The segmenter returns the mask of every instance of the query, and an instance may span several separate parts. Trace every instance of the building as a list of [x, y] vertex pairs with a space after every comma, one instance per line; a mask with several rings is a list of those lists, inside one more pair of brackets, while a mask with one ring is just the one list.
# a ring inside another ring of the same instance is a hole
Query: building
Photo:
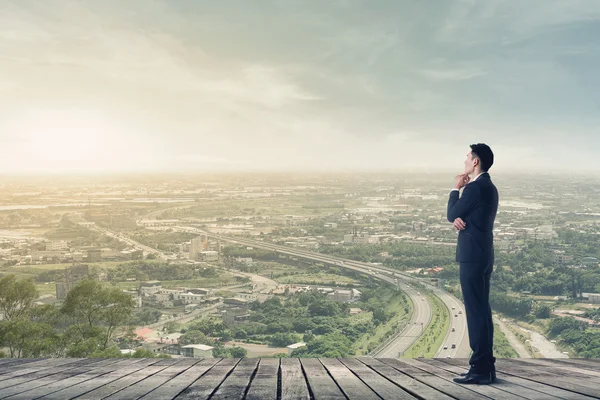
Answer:
[[61, 240], [59, 241], [51, 241], [47, 243], [46, 244], [46, 250], [49, 251], [66, 251], [69, 249], [66, 241]]
[[565, 264], [570, 262], [573, 260], [573, 256], [565, 254], [565, 251], [561, 250], [553, 250], [553, 254], [556, 261], [561, 264]]
[[253, 259], [250, 257], [239, 257], [234, 260], [237, 262], [243, 264], [247, 266], [253, 266]]
[[199, 258], [199, 253], [210, 250], [209, 249], [208, 236], [205, 234], [197, 237], [191, 240], [190, 247], [190, 258], [195, 260]]
[[367, 244], [371, 243], [376, 239], [372, 239], [370, 235], [367, 233], [362, 233], [352, 232], [354, 233], [346, 234], [344, 236], [344, 243], [347, 244]]
[[223, 311], [222, 314], [223, 323], [229, 327], [238, 323], [242, 323], [246, 322], [249, 316], [246, 308], [238, 307], [232, 307], [234, 308], [229, 308]]
[[175, 300], [179, 300], [184, 304], [197, 304], [201, 302], [202, 302], [205, 297], [206, 296], [202, 294], [186, 293], [177, 293], [173, 295], [173, 299]]
[[336, 290], [327, 294], [328, 299], [338, 302], [346, 302], [357, 301], [360, 297], [361, 293], [355, 289], [350, 290]]
[[593, 304], [600, 304], [600, 293], [589, 293], [588, 296], [588, 301]]
[[155, 294], [160, 292], [162, 288], [161, 282], [159, 281], [149, 281], [141, 283], [140, 292], [142, 295], [151, 294]]
[[235, 298], [243, 299], [249, 301], [253, 301], [257, 300], [257, 295], [251, 292], [238, 292], [237, 294], [236, 292]]
[[287, 346], [288, 352], [288, 357], [289, 355], [290, 357], [293, 352], [295, 350], [302, 347], [306, 346], [306, 343], [302, 342], [297, 342], [299, 343], [292, 344]]
[[127, 250], [124, 250], [120, 252], [121, 258], [123, 258], [129, 260], [142, 260], [143, 258], [143, 250], [137, 249], [131, 249]]
[[64, 282], [56, 282], [56, 296], [57, 300], [64, 300], [67, 296], [68, 292], [80, 281], [89, 277], [89, 267], [85, 264], [81, 264], [75, 265], [65, 268]]
[[88, 249], [87, 252], [87, 261], [90, 262], [101, 262], [102, 260], [102, 250], [100, 249]]
[[212, 353], [213, 347], [207, 345], [199, 344], [192, 344], [181, 347], [181, 352], [184, 357], [197, 358], [211, 358], [213, 357]]
[[205, 262], [218, 261], [219, 259], [219, 253], [216, 251], [202, 251], [198, 253], [198, 259]]
[[142, 306], [142, 298], [138, 291], [136, 290], [123, 290], [123, 292], [130, 295], [132, 299], [135, 303], [135, 307], [137, 308], [141, 308]]

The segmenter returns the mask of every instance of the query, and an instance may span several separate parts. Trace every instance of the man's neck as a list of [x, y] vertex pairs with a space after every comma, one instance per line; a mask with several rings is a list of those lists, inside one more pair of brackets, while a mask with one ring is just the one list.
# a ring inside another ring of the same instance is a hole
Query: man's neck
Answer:
[[482, 171], [478, 170], [480, 171], [475, 171], [473, 172], [471, 181], [474, 181], [478, 179], [481, 175], [485, 173], [486, 172]]

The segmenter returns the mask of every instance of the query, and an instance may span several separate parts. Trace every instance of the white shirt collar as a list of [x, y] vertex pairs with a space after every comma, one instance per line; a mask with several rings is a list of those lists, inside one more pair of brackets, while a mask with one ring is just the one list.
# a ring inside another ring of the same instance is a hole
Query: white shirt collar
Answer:
[[474, 182], [475, 181], [482, 175], [486, 173], [487, 172], [483, 172], [479, 174], [475, 177], [475, 178], [470, 181], [470, 182]]

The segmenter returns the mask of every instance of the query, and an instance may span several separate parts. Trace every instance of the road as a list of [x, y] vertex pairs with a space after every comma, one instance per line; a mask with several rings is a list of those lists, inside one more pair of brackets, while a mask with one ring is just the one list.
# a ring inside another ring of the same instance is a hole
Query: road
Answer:
[[411, 320], [403, 331], [385, 346], [371, 355], [378, 357], [396, 358], [401, 356], [406, 351], [415, 343], [429, 325], [432, 315], [432, 310], [427, 297], [423, 296], [418, 290], [410, 286], [403, 284], [399, 284], [400, 288], [409, 296], [413, 304], [413, 314]]
[[[277, 251], [281, 253], [330, 264], [366, 273], [389, 283], [396, 284], [407, 293], [413, 304], [422, 304], [424, 308], [416, 306], [411, 320], [405, 330], [398, 335], [395, 341], [384, 348], [387, 355], [396, 352], [395, 357], [414, 343], [427, 328], [431, 319], [431, 306], [427, 300], [416, 294], [414, 287], [424, 285], [440, 298], [450, 311], [454, 306], [456, 310], [463, 310], [459, 317], [452, 317], [453, 319], [447, 335], [447, 339], [441, 347], [440, 356], [461, 357], [468, 357], [470, 351], [466, 329], [466, 320], [464, 316], [464, 309], [459, 300], [442, 290], [428, 284], [424, 283], [413, 277], [388, 268], [338, 257], [311, 252], [242, 238], [217, 235], [207, 233], [210, 237], [244, 245]], [[204, 231], [189, 227], [176, 227], [189, 232], [206, 233]], [[456, 342], [451, 342], [448, 351], [444, 351], [443, 346], [451, 340]], [[451, 349], [451, 343], [456, 343], [456, 349]], [[455, 332], [451, 332], [451, 327], [455, 327]]]
[[518, 354], [520, 358], [532, 358], [532, 356], [526, 348], [523, 343], [521, 343], [515, 335], [500, 317], [494, 316], [494, 321], [499, 327], [502, 332], [505, 336], [508, 341], [513, 348]]
[[[442, 346], [434, 356], [438, 358], [444, 358], [448, 357], [455, 358], [468, 358], [471, 352], [468, 337], [466, 322], [466, 316], [464, 306], [457, 298], [442, 290], [436, 288], [432, 290], [444, 303], [449, 310], [450, 320], [450, 328], [446, 336]], [[455, 344], [455, 348], [451, 347]]]
[[[213, 234], [191, 227], [177, 226], [172, 229], [200, 234], [207, 233], [209, 237], [240, 244], [277, 251], [281, 253], [330, 264], [368, 274], [378, 279], [397, 286], [406, 293], [413, 304], [414, 312], [406, 328], [390, 343], [376, 354], [381, 357], [388, 353], [390, 357], [396, 357], [401, 353], [407, 350], [422, 334], [427, 328], [431, 321], [431, 306], [427, 298], [418, 294], [415, 288], [424, 285], [440, 298], [450, 311], [454, 307], [462, 310], [462, 316], [452, 318], [451, 328], [454, 327], [455, 333], [450, 328], [439, 352], [439, 357], [468, 357], [470, 352], [466, 330], [466, 323], [463, 306], [455, 297], [431, 285], [424, 283], [413, 277], [388, 268], [338, 257], [294, 249], [287, 247], [240, 238], [235, 238]], [[107, 229], [95, 226], [94, 229], [106, 235], [122, 241], [134, 247], [155, 255], [162, 259], [169, 259], [166, 255], [158, 250], [144, 245], [124, 235], [114, 233]], [[456, 343], [456, 349], [451, 348], [452, 343]], [[442, 348], [448, 344], [447, 351]]]
[[131, 246], [137, 249], [143, 250], [145, 255], [148, 254], [153, 254], [160, 258], [164, 260], [168, 259], [168, 256], [162, 252], [156, 249], [142, 244], [124, 235], [117, 233], [113, 232], [108, 229], [96, 226], [89, 228], [98, 232], [118, 240]]

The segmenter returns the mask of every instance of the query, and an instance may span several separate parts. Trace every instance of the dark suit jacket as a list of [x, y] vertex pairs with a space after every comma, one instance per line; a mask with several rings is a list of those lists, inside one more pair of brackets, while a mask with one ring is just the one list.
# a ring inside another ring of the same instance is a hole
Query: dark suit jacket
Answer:
[[459, 231], [456, 255], [456, 262], [494, 263], [493, 229], [498, 207], [498, 192], [488, 173], [484, 173], [476, 180], [466, 185], [459, 199], [459, 192], [455, 190], [450, 193], [447, 210], [447, 219], [452, 222], [459, 217], [466, 223], [466, 229]]

